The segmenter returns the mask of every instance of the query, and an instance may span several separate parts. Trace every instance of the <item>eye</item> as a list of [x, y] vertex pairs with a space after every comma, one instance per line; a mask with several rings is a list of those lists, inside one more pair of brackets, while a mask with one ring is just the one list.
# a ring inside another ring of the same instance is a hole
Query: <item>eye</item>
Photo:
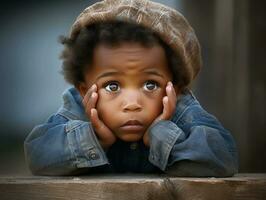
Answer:
[[105, 91], [106, 90], [109, 92], [116, 92], [120, 90], [119, 84], [116, 82], [111, 82], [107, 83], [104, 87], [105, 87]]
[[149, 81], [145, 82], [144, 86], [144, 90], [151, 91], [153, 91], [157, 89], [158, 88], [158, 84], [154, 81]]

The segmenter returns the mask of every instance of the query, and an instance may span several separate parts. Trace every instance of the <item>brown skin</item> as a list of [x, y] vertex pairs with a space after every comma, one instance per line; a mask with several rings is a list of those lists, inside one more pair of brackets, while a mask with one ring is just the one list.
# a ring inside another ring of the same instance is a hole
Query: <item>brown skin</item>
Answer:
[[172, 78], [171, 72], [168, 68], [167, 61], [164, 50], [161, 46], [155, 45], [152, 47], [144, 47], [137, 43], [124, 43], [116, 47], [110, 47], [103, 45], [98, 45], [94, 51], [93, 63], [85, 75], [85, 81], [78, 86], [78, 89], [83, 98], [83, 105], [103, 148], [108, 148], [115, 142], [117, 138], [127, 142], [135, 142], [143, 139], [145, 145], [149, 146], [148, 128], [154, 123], [160, 120], [166, 120], [171, 117], [175, 109], [177, 99], [175, 90], [171, 82]]

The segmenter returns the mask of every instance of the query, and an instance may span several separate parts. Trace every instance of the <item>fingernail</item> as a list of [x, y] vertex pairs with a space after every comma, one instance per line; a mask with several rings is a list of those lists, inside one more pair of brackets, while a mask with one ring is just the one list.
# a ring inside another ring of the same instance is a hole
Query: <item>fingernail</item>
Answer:
[[95, 98], [96, 97], [96, 93], [94, 91], [91, 96], [93, 97], [91, 98]]
[[91, 87], [92, 90], [96, 89], [96, 84], [93, 84]]
[[172, 89], [172, 87], [169, 83], [169, 85], [167, 85], [167, 89], [170, 90]]

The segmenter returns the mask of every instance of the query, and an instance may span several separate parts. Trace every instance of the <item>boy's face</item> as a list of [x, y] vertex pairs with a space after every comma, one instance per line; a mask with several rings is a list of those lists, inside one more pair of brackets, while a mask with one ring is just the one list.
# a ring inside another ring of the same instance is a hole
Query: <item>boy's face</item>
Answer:
[[92, 65], [85, 75], [85, 83], [79, 87], [82, 96], [84, 96], [89, 88], [94, 84], [97, 84], [98, 100], [96, 108], [100, 118], [111, 131], [119, 138], [124, 141], [131, 142], [137, 141], [141, 139], [147, 129], [152, 123], [162, 112], [163, 107], [162, 103], [162, 99], [165, 95], [165, 89], [167, 82], [172, 80], [172, 76], [168, 66], [164, 50], [161, 46], [157, 45], [150, 47], [144, 47], [137, 43], [124, 43], [116, 47], [110, 47], [103, 45], [97, 46], [95, 50]]

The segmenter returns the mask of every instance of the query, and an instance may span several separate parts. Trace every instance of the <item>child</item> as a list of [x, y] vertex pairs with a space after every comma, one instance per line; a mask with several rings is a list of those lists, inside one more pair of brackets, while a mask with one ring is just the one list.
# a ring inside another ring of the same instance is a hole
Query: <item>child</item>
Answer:
[[121, 173], [125, 172], [148, 173], [157, 173], [164, 172], [171, 175], [180, 176], [214, 176], [218, 177], [231, 176], [237, 172], [238, 168], [236, 147], [233, 139], [229, 132], [225, 130], [215, 117], [207, 113], [200, 105], [189, 89], [189, 85], [196, 76], [201, 66], [200, 46], [193, 30], [181, 14], [174, 10], [161, 4], [146, 0], [104, 0], [89, 7], [82, 12], [73, 25], [69, 37], [62, 38], [62, 43], [66, 46], [61, 57], [63, 61], [62, 72], [66, 80], [74, 86], [63, 94], [64, 104], [47, 122], [34, 128], [25, 141], [25, 147], [26, 159], [33, 174], [42, 175], [66, 175], [100, 173]]

